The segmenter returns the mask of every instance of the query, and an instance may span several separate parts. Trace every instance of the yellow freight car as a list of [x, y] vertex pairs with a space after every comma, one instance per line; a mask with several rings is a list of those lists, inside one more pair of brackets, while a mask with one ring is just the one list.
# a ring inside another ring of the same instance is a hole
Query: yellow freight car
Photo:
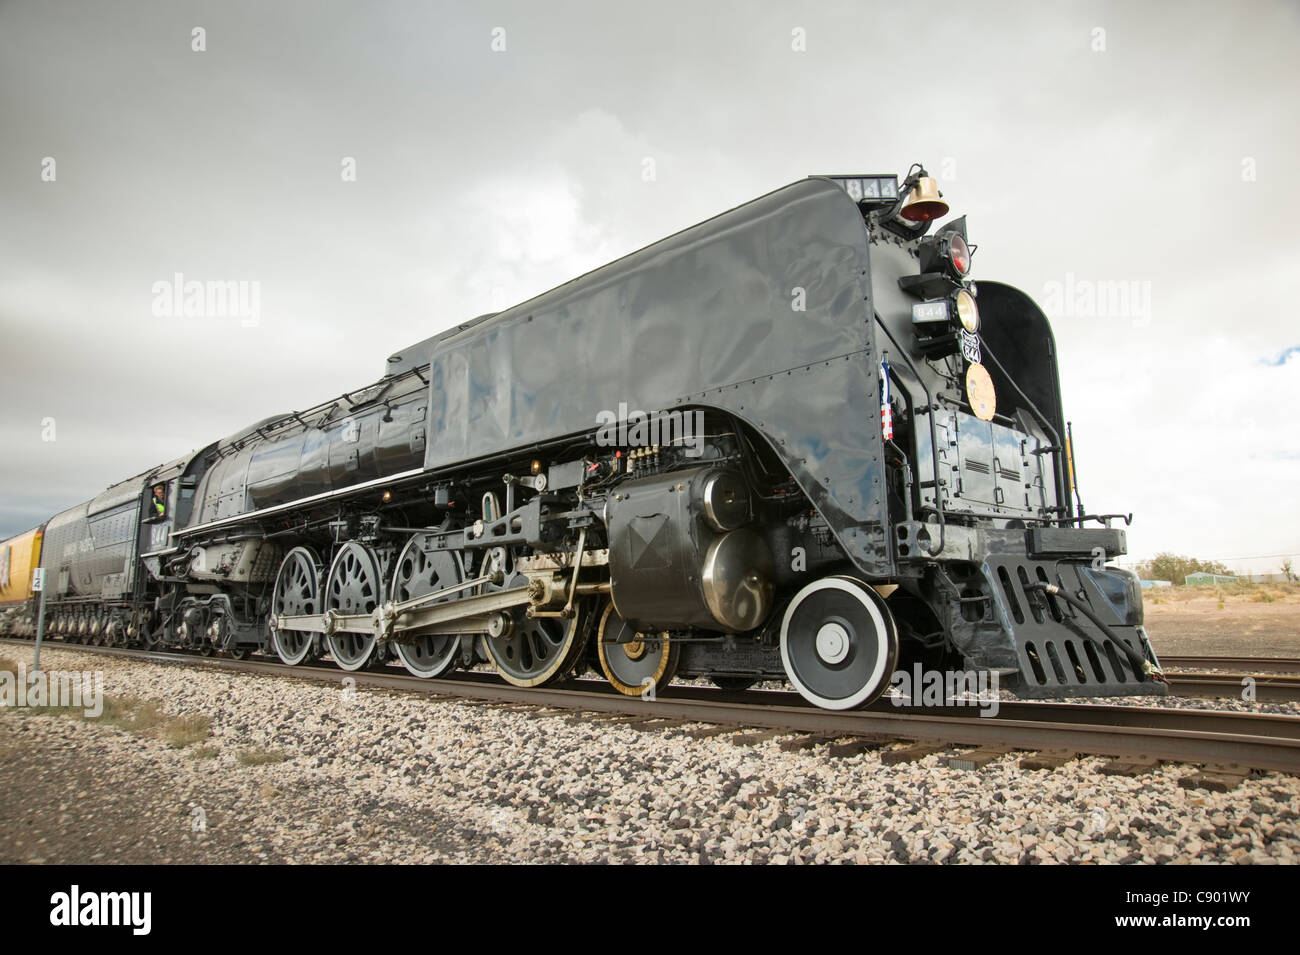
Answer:
[[31, 587], [33, 569], [39, 565], [43, 533], [43, 526], [0, 542], [0, 633], [11, 634], [26, 634], [34, 631], [35, 604]]

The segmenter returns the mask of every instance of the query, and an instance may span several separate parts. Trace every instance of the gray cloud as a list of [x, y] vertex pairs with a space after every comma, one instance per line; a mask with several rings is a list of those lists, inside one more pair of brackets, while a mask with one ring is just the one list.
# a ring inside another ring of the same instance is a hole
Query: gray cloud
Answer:
[[[520, 300], [634, 248], [811, 172], [901, 171], [926, 161], [979, 244], [975, 275], [1008, 281], [1043, 299], [1054, 282], [1146, 282], [1149, 315], [1100, 317], [1069, 310], [1056, 321], [1065, 393], [1079, 442], [1080, 470], [1089, 507], [1137, 511], [1130, 545], [1139, 554], [1169, 548], [1215, 556], [1295, 550], [1300, 507], [1289, 499], [1300, 435], [1290, 408], [1300, 372], [1288, 299], [1300, 246], [1296, 236], [1300, 18], [1293, 3], [1153, 4], [900, 3], [544, 4], [11, 2], [0, 8], [0, 368], [0, 535], [20, 530], [122, 478], [277, 411], [306, 406], [374, 379], [388, 353], [475, 314]], [[261, 322], [153, 316], [151, 287], [179, 271], [189, 278], [261, 282]], [[1261, 526], [1241, 521], [1238, 502], [1265, 496], [1271, 518]], [[340, 181], [343, 157], [356, 159], [357, 182]], [[44, 156], [56, 158], [57, 181], [40, 181]], [[190, 50], [193, 27], [206, 29], [207, 52]], [[57, 441], [40, 440], [44, 418], [57, 420]], [[490, 50], [495, 27], [505, 29], [506, 51]], [[794, 28], [806, 35], [806, 52], [790, 49]], [[644, 159], [655, 161], [655, 181], [642, 181]]]

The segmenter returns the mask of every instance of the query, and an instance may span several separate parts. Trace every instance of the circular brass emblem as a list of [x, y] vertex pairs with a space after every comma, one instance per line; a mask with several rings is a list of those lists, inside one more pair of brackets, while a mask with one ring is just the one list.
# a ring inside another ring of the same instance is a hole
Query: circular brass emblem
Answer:
[[967, 369], [965, 379], [967, 398], [976, 417], [985, 421], [991, 421], [996, 411], [996, 398], [995, 389], [988, 371], [981, 363], [972, 362]]

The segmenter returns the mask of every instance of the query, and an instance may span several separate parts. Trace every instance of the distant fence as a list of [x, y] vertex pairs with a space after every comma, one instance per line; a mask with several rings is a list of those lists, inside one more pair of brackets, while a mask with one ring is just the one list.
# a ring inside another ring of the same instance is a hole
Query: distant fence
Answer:
[[1195, 573], [1185, 576], [1185, 583], [1190, 586], [1204, 586], [1222, 584], [1235, 583], [1239, 582], [1241, 578], [1234, 576], [1205, 573]]

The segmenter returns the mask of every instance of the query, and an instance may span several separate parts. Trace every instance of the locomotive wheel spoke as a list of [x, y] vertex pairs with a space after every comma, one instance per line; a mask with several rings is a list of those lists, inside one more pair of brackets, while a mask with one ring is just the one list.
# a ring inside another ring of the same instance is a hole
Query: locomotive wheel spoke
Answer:
[[[324, 589], [324, 608], [345, 615], [371, 614], [384, 600], [384, 586], [379, 559], [371, 548], [356, 541], [350, 541], [339, 551], [331, 565]], [[374, 634], [337, 632], [326, 636], [326, 643], [336, 664], [343, 669], [353, 671], [365, 667], [374, 654], [376, 642]]]
[[[498, 637], [488, 637], [484, 640], [490, 660], [501, 677], [513, 685], [523, 687], [543, 686], [561, 679], [569, 673], [582, 651], [583, 611], [581, 607], [573, 618], [528, 618], [524, 606], [508, 611], [511, 623], [510, 630]], [[512, 589], [525, 586], [528, 578], [522, 574], [516, 574], [494, 589]]]
[[897, 661], [899, 637], [891, 612], [871, 587], [852, 577], [832, 576], [809, 583], [792, 600], [783, 619], [780, 640], [782, 659], [788, 679], [802, 696], [815, 705], [828, 709], [845, 710], [869, 704], [885, 691]]
[[655, 692], [662, 690], [672, 681], [678, 667], [681, 644], [664, 634], [637, 633], [619, 616], [611, 600], [607, 605], [601, 619], [598, 637], [598, 657], [602, 673], [610, 684], [623, 695], [640, 696], [653, 686]]
[[[273, 615], [303, 615], [319, 613], [321, 606], [319, 590], [320, 564], [313, 552], [303, 546], [291, 550], [282, 563], [277, 576], [273, 593]], [[311, 654], [316, 642], [312, 632], [272, 629], [272, 646], [282, 662], [290, 666], [301, 664]]]
[[[457, 585], [464, 580], [463, 565], [459, 554], [447, 551], [426, 551], [423, 546], [427, 540], [426, 535], [417, 535], [406, 544], [396, 562], [391, 589], [391, 600], [402, 602]], [[392, 644], [403, 666], [413, 675], [423, 678], [441, 677], [454, 668], [459, 660], [462, 636], [457, 634], [436, 634], [417, 637], [411, 641]], [[441, 603], [456, 597], [452, 596], [434, 602]]]

